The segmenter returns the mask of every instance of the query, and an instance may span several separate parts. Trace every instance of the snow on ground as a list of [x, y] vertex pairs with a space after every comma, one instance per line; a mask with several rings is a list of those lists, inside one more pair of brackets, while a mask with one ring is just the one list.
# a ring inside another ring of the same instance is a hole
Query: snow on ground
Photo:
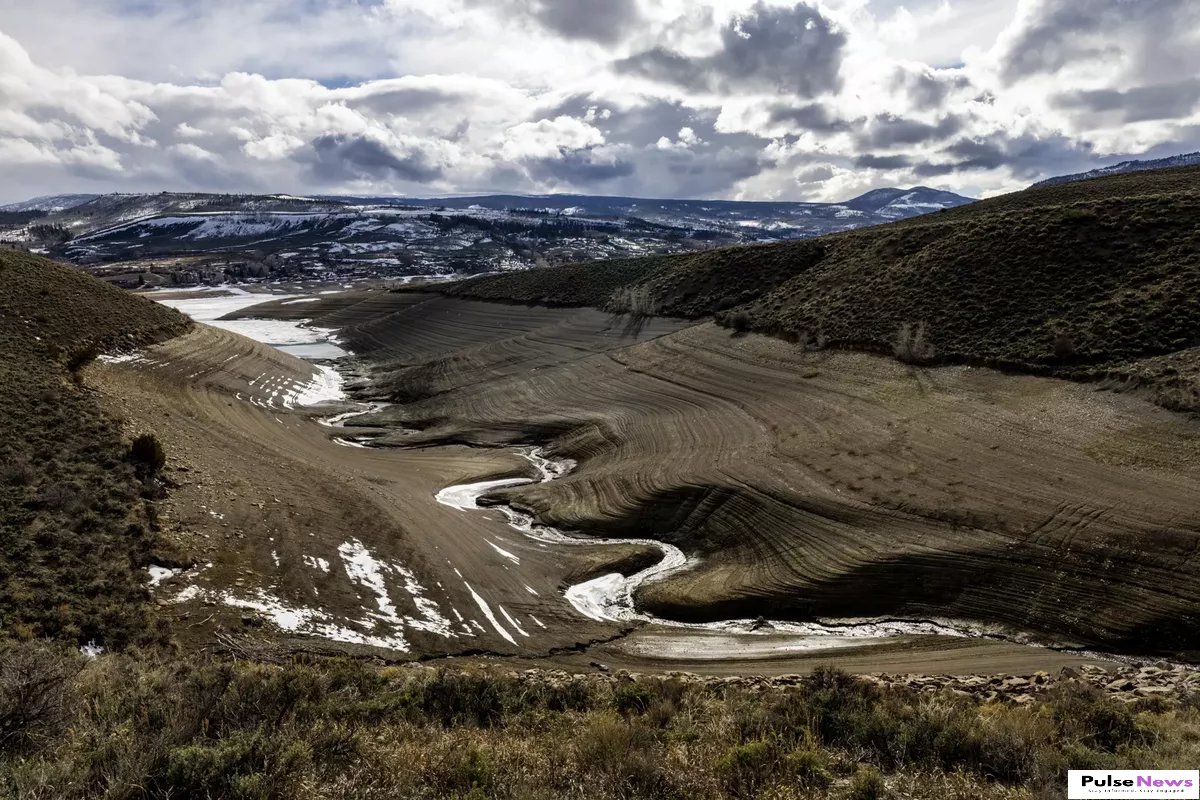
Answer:
[[[346, 573], [350, 580], [374, 593], [380, 613], [370, 615], [395, 627], [406, 626], [448, 637], [453, 636], [450, 621], [442, 615], [436, 603], [425, 597], [425, 588], [418, 582], [414, 573], [402, 565], [380, 561], [359, 540], [352, 540], [341, 545], [338, 550]], [[385, 574], [397, 575], [402, 579], [405, 591], [412, 597], [419, 616], [400, 616], [389, 594]]]
[[502, 626], [492, 611], [489, 605], [484, 598], [479, 595], [470, 585], [464, 581], [464, 584], [484, 615], [492, 625], [495, 630], [506, 640], [515, 646], [517, 643], [510, 633]]
[[335, 360], [347, 356], [348, 352], [337, 346], [334, 340], [334, 330], [306, 326], [306, 320], [294, 321], [254, 319], [224, 320], [224, 316], [258, 304], [279, 300], [294, 302], [307, 302], [317, 298], [301, 298], [296, 295], [253, 293], [235, 287], [224, 290], [225, 294], [214, 295], [210, 292], [198, 292], [193, 295], [157, 300], [162, 304], [183, 312], [195, 320], [245, 336], [301, 358]]
[[314, 569], [318, 569], [327, 574], [330, 572], [330, 565], [327, 559], [305, 555], [303, 557], [304, 563]]
[[183, 570], [163, 567], [155, 565], [151, 565], [148, 569], [150, 586], [156, 586], [165, 581], [181, 573]]

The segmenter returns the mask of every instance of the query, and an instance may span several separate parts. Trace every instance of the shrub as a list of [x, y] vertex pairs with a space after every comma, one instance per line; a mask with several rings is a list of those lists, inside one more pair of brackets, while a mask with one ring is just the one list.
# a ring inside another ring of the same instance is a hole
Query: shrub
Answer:
[[154, 434], [147, 433], [136, 437], [130, 446], [129, 457], [140, 470], [152, 475], [162, 470], [166, 463], [165, 451], [161, 443]]
[[69, 371], [73, 373], [78, 373], [81, 369], [89, 364], [97, 358], [99, 353], [96, 347], [90, 345], [86, 345], [74, 351], [68, 356], [66, 365]]
[[933, 363], [936, 359], [936, 350], [926, 339], [925, 327], [924, 323], [920, 323], [914, 330], [911, 325], [905, 323], [899, 330], [893, 343], [893, 351], [896, 358], [904, 363], [920, 365]]
[[0, 483], [12, 486], [24, 486], [33, 482], [35, 475], [34, 471], [28, 462], [21, 460], [6, 462], [0, 465]]
[[611, 295], [607, 305], [607, 310], [613, 313], [640, 318], [655, 316], [662, 312], [662, 304], [653, 298], [650, 287], [646, 285], [621, 287]]
[[1055, 336], [1053, 343], [1053, 352], [1056, 359], [1065, 361], [1074, 357], [1077, 353], [1077, 348], [1073, 338], [1065, 333], [1060, 333]]
[[743, 333], [749, 330], [751, 323], [751, 318], [749, 313], [745, 310], [739, 310], [733, 314], [730, 320], [730, 324], [734, 331], [738, 333]]
[[410, 688], [417, 706], [424, 716], [447, 727], [462, 725], [476, 725], [480, 727], [489, 727], [499, 723], [504, 711], [503, 697], [498, 680], [486, 677], [454, 672], [438, 671], [432, 679], [420, 683]]
[[623, 715], [627, 716], [632, 714], [641, 715], [647, 713], [654, 699], [654, 692], [648, 685], [638, 682], [632, 682], [619, 685], [614, 693], [614, 707]]
[[784, 780], [793, 781], [805, 788], [823, 788], [829, 785], [831, 778], [819, 753], [811, 750], [803, 750], [789, 754], [785, 752], [784, 743], [779, 737], [772, 736], [733, 747], [715, 763], [715, 771], [725, 790], [732, 798], [756, 797], [769, 786]]
[[71, 656], [62, 650], [45, 644], [27, 646], [6, 645], [0, 652], [0, 753], [30, 749], [44, 739], [52, 737], [65, 728], [69, 714], [68, 698], [71, 680], [81, 667], [80, 658]]
[[880, 771], [870, 767], [863, 767], [857, 773], [850, 787], [848, 800], [882, 800], [887, 796], [886, 785]]
[[811, 789], [827, 787], [832, 781], [832, 776], [826, 767], [825, 760], [820, 752], [812, 749], [803, 749], [787, 755], [787, 771], [801, 787]]
[[1064, 219], [1069, 222], [1083, 222], [1097, 219], [1098, 215], [1095, 209], [1086, 207], [1069, 207], [1064, 212]]

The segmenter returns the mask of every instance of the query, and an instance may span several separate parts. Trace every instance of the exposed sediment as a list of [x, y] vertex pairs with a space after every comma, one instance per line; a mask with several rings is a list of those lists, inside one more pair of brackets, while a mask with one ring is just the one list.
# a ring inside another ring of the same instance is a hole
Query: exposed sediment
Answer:
[[[1200, 537], [1200, 436], [1188, 420], [1144, 403], [1064, 382], [968, 368], [916, 369], [868, 355], [805, 352], [794, 345], [760, 336], [737, 337], [710, 325], [657, 330], [660, 336], [598, 353], [577, 346], [572, 358], [556, 335], [581, 313], [440, 300], [414, 304], [387, 317], [392, 332], [422, 329], [418, 346], [406, 334], [381, 350], [401, 355], [372, 391], [396, 396], [404, 405], [388, 410], [393, 420], [424, 429], [424, 441], [467, 440], [491, 443], [548, 441], [552, 452], [580, 460], [581, 471], [559, 482], [506, 489], [504, 497], [549, 525], [601, 536], [659, 538], [702, 560], [699, 567], [642, 589], [637, 602], [657, 615], [693, 621], [767, 615], [806, 620], [830, 617], [880, 616], [969, 620], [1055, 643], [1163, 653], [1196, 649], [1200, 598], [1190, 558]], [[506, 314], [525, 314], [535, 328], [499, 335], [497, 321]], [[1154, 460], [1163, 435], [1177, 443], [1170, 464]], [[431, 382], [415, 393], [408, 379]]]

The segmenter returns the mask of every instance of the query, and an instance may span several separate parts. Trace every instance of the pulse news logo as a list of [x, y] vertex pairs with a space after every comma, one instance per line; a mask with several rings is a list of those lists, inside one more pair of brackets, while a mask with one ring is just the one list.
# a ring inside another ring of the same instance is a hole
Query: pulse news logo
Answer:
[[1154, 798], [1178, 798], [1182, 800], [1200, 800], [1200, 770], [1069, 770], [1067, 800], [1084, 800], [1088, 798], [1138, 798], [1142, 800], [1150, 800]]

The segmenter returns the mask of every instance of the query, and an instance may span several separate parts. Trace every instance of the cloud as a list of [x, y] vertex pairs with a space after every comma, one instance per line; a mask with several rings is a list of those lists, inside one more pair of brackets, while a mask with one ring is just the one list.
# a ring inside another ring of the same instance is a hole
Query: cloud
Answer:
[[904, 67], [900, 67], [895, 71], [892, 86], [893, 90], [906, 92], [916, 109], [926, 111], [941, 109], [946, 103], [953, 93], [971, 89], [972, 85], [968, 77], [955, 70], [939, 70], [923, 69], [919, 71]]
[[867, 154], [860, 156], [855, 159], [855, 166], [863, 168], [889, 170], [906, 168], [912, 166], [913, 162], [910, 157], [903, 155], [881, 156]]
[[531, 14], [540, 22], [551, 30], [571, 39], [583, 39], [606, 43], [614, 43], [635, 26], [639, 18], [636, 0], [552, 0], [535, 0], [531, 4]]
[[938, 160], [914, 164], [913, 171], [917, 176], [930, 177], [970, 171], [1009, 169], [1018, 177], [1029, 180], [1048, 174], [1062, 174], [1063, 166], [1084, 161], [1093, 154], [1087, 144], [1078, 144], [1062, 136], [1037, 137], [1032, 135], [1010, 136], [1001, 133], [977, 139], [962, 138], [941, 150]]
[[1068, 111], [1084, 113], [1096, 121], [1111, 116], [1119, 123], [1130, 123], [1154, 120], [1167, 120], [1189, 117], [1200, 102], [1200, 79], [1195, 78], [1172, 83], [1138, 87], [1123, 91], [1114, 89], [1079, 90], [1057, 95], [1051, 100], [1055, 106]]
[[802, 130], [830, 133], [850, 130], [853, 126], [850, 121], [840, 118], [826, 105], [818, 103], [812, 103], [807, 105], [797, 107], [781, 105], [773, 106], [770, 110], [770, 122], [775, 123], [787, 123], [795, 126]]
[[413, 145], [402, 146], [367, 135], [327, 134], [316, 138], [311, 142], [312, 154], [316, 157], [311, 161], [314, 174], [325, 181], [334, 182], [350, 180], [385, 180], [392, 178], [424, 184], [442, 177], [443, 169], [432, 162], [428, 154]]
[[618, 61], [613, 66], [621, 73], [677, 85], [686, 89], [726, 94], [741, 90], [786, 94], [808, 99], [840, 88], [839, 70], [846, 36], [815, 8], [800, 2], [790, 8], [766, 6], [761, 0], [746, 13], [731, 20], [720, 32], [720, 47], [715, 53], [694, 57], [659, 46]]
[[1194, 0], [1038, 0], [1026, 3], [1025, 14], [1011, 33], [1001, 63], [1001, 75], [1008, 85], [1030, 76], [1054, 73], [1079, 62], [1103, 62], [1105, 66], [1117, 66], [1128, 79], [1163, 78], [1163, 71], [1173, 65], [1180, 67], [1194, 66], [1196, 26], [1200, 13]]
[[569, 186], [587, 186], [633, 175], [635, 171], [634, 164], [611, 153], [605, 153], [594, 148], [582, 148], [573, 150], [563, 150], [557, 156], [527, 160], [525, 163], [530, 175], [539, 180], [551, 179]]
[[156, 191], [164, 189], [346, 193], [516, 192], [585, 191], [641, 196], [841, 200], [872, 188], [936, 181], [937, 187], [984, 195], [1017, 188], [1033, 180], [1147, 154], [1159, 156], [1200, 147], [1200, 81], [1195, 74], [1195, 53], [1200, 51], [1200, 3], [1182, 0], [919, 0], [901, 8], [898, 0], [714, 0], [699, 4], [670, 0], [445, 0], [435, 8], [422, 0], [216, 0], [200, 4], [87, 0], [30, 3], [4, 0], [0, 28], [0, 201], [68, 191]]
[[912, 145], [947, 139], [961, 131], [965, 124], [961, 116], [949, 115], [933, 123], [886, 114], [872, 118], [864, 127], [856, 139], [864, 149], [889, 148], [898, 145]]

